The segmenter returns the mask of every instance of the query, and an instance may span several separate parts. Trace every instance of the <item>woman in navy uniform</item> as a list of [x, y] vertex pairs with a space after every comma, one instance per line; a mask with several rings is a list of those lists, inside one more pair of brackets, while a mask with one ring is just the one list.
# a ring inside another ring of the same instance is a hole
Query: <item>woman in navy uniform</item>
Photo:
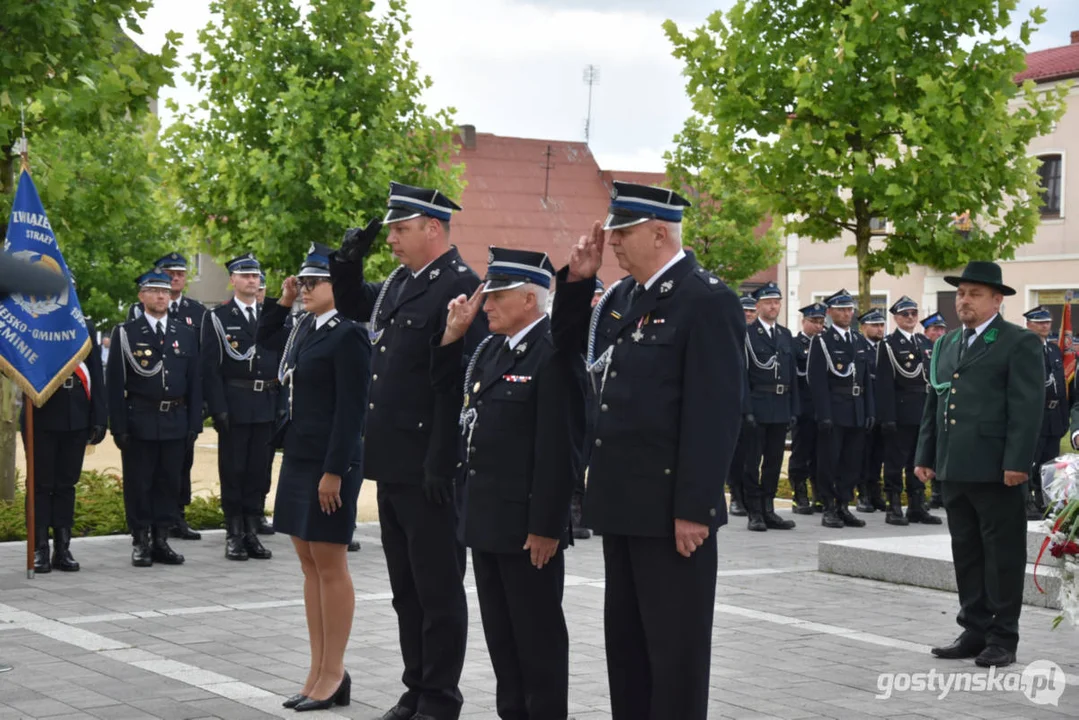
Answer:
[[266, 301], [259, 329], [259, 340], [270, 347], [274, 336], [280, 337], [299, 287], [305, 313], [295, 324], [285, 345], [280, 371], [288, 398], [288, 413], [276, 436], [285, 449], [275, 500], [274, 530], [291, 536], [304, 574], [304, 597], [312, 653], [311, 666], [302, 691], [284, 704], [301, 712], [350, 704], [350, 678], [344, 667], [344, 655], [351, 629], [355, 598], [347, 561], [347, 547], [355, 527], [356, 507], [361, 480], [362, 444], [370, 376], [371, 346], [361, 326], [337, 315], [330, 281], [328, 248], [313, 243], [298, 275], [287, 279], [278, 302]]
[[[554, 270], [545, 253], [491, 247], [487, 281], [468, 299], [462, 294], [450, 302], [446, 329], [431, 354], [435, 388], [456, 393], [466, 388], [461, 420], [467, 443], [467, 477], [461, 534], [472, 555], [485, 637], [496, 676], [496, 707], [500, 717], [527, 720], [566, 720], [568, 700], [568, 635], [562, 608], [564, 549], [569, 541], [569, 509], [575, 481], [580, 475], [580, 446], [584, 433], [584, 370], [579, 352], [555, 348], [546, 314], [547, 297]], [[463, 369], [464, 339], [483, 303], [491, 331], [467, 368]]]
[[[74, 521], [75, 491], [82, 469], [86, 446], [99, 444], [106, 436], [107, 408], [100, 351], [93, 324], [86, 320], [92, 349], [86, 358], [55, 392], [43, 406], [33, 410], [35, 481], [34, 493], [35, 513], [35, 541], [34, 568], [36, 573], [48, 573], [53, 568], [64, 571], [77, 571], [81, 568], [69, 550]], [[53, 531], [53, 553], [50, 565], [48, 535], [50, 526]], [[25, 424], [25, 406], [21, 416]]]
[[168, 313], [169, 276], [156, 270], [145, 274], [138, 279], [145, 312], [114, 329], [111, 344], [113, 348], [107, 368], [110, 423], [115, 442], [122, 454], [125, 507], [128, 527], [134, 536], [132, 562], [133, 566], [148, 567], [154, 563], [181, 564], [185, 558], [172, 550], [167, 541], [169, 530], [178, 522], [181, 505], [179, 500], [185, 451], [201, 431], [202, 392], [198, 358], [198, 338], [192, 329]]

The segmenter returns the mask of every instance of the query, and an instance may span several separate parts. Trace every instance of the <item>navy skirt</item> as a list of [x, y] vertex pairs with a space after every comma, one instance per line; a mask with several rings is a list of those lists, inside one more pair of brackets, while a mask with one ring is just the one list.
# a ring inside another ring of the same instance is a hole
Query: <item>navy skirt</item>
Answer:
[[340, 494], [343, 507], [328, 515], [323, 512], [318, 502], [318, 485], [322, 476], [322, 461], [316, 460], [291, 458], [285, 454], [278, 481], [274, 508], [273, 525], [275, 531], [307, 541], [343, 544], [347, 545], [352, 539], [355, 528], [357, 502], [362, 481], [362, 473], [359, 465], [353, 464], [342, 478]]

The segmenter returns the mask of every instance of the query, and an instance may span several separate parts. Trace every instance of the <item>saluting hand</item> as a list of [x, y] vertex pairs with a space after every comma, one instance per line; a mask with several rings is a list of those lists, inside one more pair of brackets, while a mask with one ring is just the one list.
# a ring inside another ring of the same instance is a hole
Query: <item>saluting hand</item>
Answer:
[[542, 569], [549, 562], [556, 552], [559, 544], [559, 540], [555, 538], [549, 538], [529, 533], [522, 549], [531, 551], [530, 559], [533, 566], [538, 569]]
[[700, 547], [709, 536], [709, 526], [687, 520], [675, 518], [675, 528], [676, 550], [684, 557], [689, 558], [696, 549]]
[[482, 282], [469, 298], [462, 293], [449, 301], [446, 327], [441, 342], [442, 346], [449, 345], [464, 337], [478, 313], [483, 302]]
[[341, 481], [341, 476], [333, 473], [324, 473], [319, 481], [318, 492], [319, 503], [323, 512], [328, 515], [342, 507], [342, 503], [340, 495]]
[[283, 282], [281, 294], [278, 304], [282, 306], [291, 307], [295, 301], [299, 294], [297, 280], [295, 276], [289, 276]]
[[601, 222], [595, 221], [589, 234], [580, 237], [578, 241], [571, 250], [569, 259], [567, 280], [571, 283], [594, 277], [602, 265], [605, 235]]

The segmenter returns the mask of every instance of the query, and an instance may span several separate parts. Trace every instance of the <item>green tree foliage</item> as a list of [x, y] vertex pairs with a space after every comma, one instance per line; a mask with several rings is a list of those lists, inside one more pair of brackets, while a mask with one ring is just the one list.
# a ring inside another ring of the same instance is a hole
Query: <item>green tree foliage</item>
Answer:
[[[252, 250], [275, 275], [294, 271], [312, 240], [336, 246], [345, 228], [384, 213], [390, 180], [440, 187], [455, 196], [457, 171], [446, 170], [451, 146], [449, 110], [429, 116], [418, 97], [430, 83], [409, 55], [409, 23], [403, 0], [390, 0], [385, 15], [376, 18], [371, 0], [311, 0], [302, 10], [289, 0], [217, 0], [210, 6], [221, 17], [198, 34], [206, 52], [194, 56], [194, 71], [187, 77], [205, 97], [196, 107], [188, 107], [167, 134], [175, 183], [181, 196], [185, 225], [221, 259]], [[382, 242], [368, 266], [373, 274], [386, 273], [395, 263]]]
[[0, 20], [0, 191], [12, 192], [11, 149], [20, 134], [23, 113], [29, 138], [46, 129], [94, 131], [109, 117], [137, 117], [148, 112], [149, 104], [161, 87], [172, 84], [171, 68], [175, 66], [177, 34], [170, 33], [159, 54], [145, 53], [128, 38], [123, 28], [139, 33], [139, 24], [153, 3], [149, 0], [110, 0], [106, 2], [87, 2], [83, 0], [52, 0], [48, 2], [5, 2]]
[[106, 120], [99, 132], [85, 133], [72, 129], [47, 131], [36, 139], [32, 148], [31, 171], [68, 266], [76, 278], [82, 310], [103, 330], [124, 319], [126, 306], [135, 300], [134, 278], [151, 267], [152, 262], [183, 243], [171, 213], [175, 205], [163, 183], [164, 163], [157, 137], [158, 122], [152, 115], [139, 124], [126, 120]]
[[[1062, 112], [1063, 89], [1038, 94], [1030, 81], [1019, 87], [1012, 78], [1024, 68], [1024, 49], [1035, 26], [1045, 21], [1043, 11], [1036, 10], [1020, 24], [1019, 43], [1005, 37], [1018, 0], [750, 0], [739, 0], [728, 13], [714, 12], [704, 26], [684, 35], [670, 20], [665, 26], [676, 56], [683, 60], [695, 111], [705, 118], [709, 134], [709, 164], [720, 174], [743, 179], [768, 211], [784, 219], [790, 233], [825, 242], [848, 230], [855, 238], [847, 253], [858, 258], [861, 305], [868, 308], [870, 279], [877, 271], [902, 275], [910, 262], [950, 269], [972, 258], [1011, 258], [1017, 246], [1031, 241], [1038, 221], [1036, 160], [1026, 156], [1029, 140], [1048, 131]], [[952, 230], [952, 217], [969, 209], [978, 229], [965, 240]], [[883, 240], [872, 241], [871, 218], [888, 218], [894, 231]]]
[[687, 210], [683, 224], [683, 242], [694, 250], [699, 262], [722, 278], [727, 284], [734, 288], [753, 275], [778, 263], [782, 256], [782, 239], [776, 223], [769, 219], [761, 221], [765, 213], [758, 194], [753, 191], [753, 177], [747, 172], [731, 172], [732, 168], [709, 166], [710, 144], [716, 133], [707, 129], [699, 116], [687, 120], [681, 133], [675, 136], [675, 150], [665, 153], [666, 169], [671, 188], [679, 192], [688, 192], [694, 199], [692, 207]]

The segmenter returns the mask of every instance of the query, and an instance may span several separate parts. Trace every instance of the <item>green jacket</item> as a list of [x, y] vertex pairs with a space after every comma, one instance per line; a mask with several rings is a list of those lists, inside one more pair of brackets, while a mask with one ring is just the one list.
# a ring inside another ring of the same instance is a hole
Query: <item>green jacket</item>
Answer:
[[1030, 472], [1043, 415], [1045, 371], [1041, 339], [1029, 331], [1006, 321], [999, 314], [959, 360], [959, 350], [962, 328], [951, 331], [938, 340], [934, 349], [930, 377], [933, 387], [927, 397], [920, 428], [914, 464], [934, 469], [941, 481], [1002, 483], [1004, 471]]

